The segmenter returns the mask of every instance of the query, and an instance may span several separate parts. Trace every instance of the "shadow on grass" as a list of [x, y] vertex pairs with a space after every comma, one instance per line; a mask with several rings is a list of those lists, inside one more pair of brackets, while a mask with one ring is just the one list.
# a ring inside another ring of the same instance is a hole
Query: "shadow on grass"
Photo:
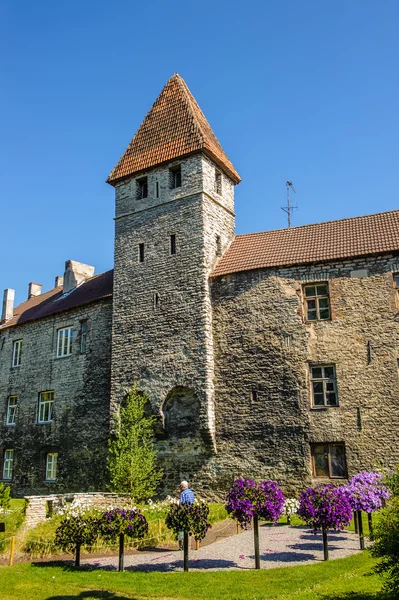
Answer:
[[102, 590], [92, 590], [88, 591], [82, 592], [78, 595], [70, 595], [52, 596], [45, 599], [46, 600], [110, 600], [135, 600], [135, 598], [122, 596], [117, 593], [110, 592]]
[[[40, 568], [56, 567], [68, 572], [91, 571], [95, 570], [116, 572], [117, 568], [115, 564], [97, 563], [85, 563], [78, 567], [75, 566], [73, 561], [50, 561], [48, 562], [42, 562], [32, 563], [32, 566]], [[125, 566], [125, 572], [170, 572], [183, 571], [183, 560], [178, 559], [167, 563], [158, 563], [157, 561], [135, 565], [129, 565]], [[214, 569], [228, 569], [233, 567], [242, 569], [246, 568], [234, 562], [221, 559], [196, 559], [194, 558], [189, 560], [189, 569], [199, 569], [203, 570]], [[119, 600], [119, 596], [115, 596], [115, 600]], [[61, 600], [62, 597], [57, 598], [56, 600]], [[80, 595], [75, 598], [81, 598]], [[52, 598], [47, 600], [55, 600]], [[67, 600], [70, 600], [68, 595]]]
[[361, 592], [348, 592], [346, 593], [332, 594], [320, 596], [320, 600], [397, 600], [395, 596], [382, 592], [373, 593]]

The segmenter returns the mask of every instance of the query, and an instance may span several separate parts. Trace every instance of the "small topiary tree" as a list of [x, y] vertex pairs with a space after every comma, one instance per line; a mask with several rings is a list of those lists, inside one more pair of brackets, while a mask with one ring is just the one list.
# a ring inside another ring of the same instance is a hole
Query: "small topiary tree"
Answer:
[[80, 552], [83, 545], [89, 546], [94, 544], [99, 534], [100, 517], [99, 513], [86, 511], [79, 514], [68, 514], [64, 516], [59, 526], [57, 527], [55, 535], [55, 544], [66, 552], [75, 552], [75, 566], [80, 567]]
[[328, 543], [327, 534], [330, 529], [342, 529], [350, 523], [352, 516], [352, 510], [348, 494], [344, 487], [336, 487], [330, 484], [322, 484], [312, 488], [308, 488], [300, 495], [298, 514], [307, 524], [313, 528], [314, 532], [321, 530], [323, 537], [324, 560], [328, 560]]
[[105, 539], [113, 541], [119, 538], [119, 571], [124, 571], [124, 546], [125, 536], [137, 539], [143, 539], [148, 533], [148, 524], [144, 515], [137, 509], [128, 509], [114, 508], [103, 513], [99, 520], [99, 534]]
[[374, 472], [369, 472], [364, 470], [351, 478], [345, 488], [348, 492], [352, 508], [355, 514], [360, 540], [360, 548], [364, 550], [364, 541], [362, 515], [362, 511], [368, 513], [368, 521], [370, 537], [373, 537], [372, 520], [372, 513], [382, 507], [385, 500], [389, 498], [390, 493], [388, 488], [384, 483], [383, 477], [380, 473]]
[[291, 516], [297, 513], [297, 511], [299, 507], [299, 501], [295, 498], [288, 498], [285, 500], [284, 507], [284, 513], [287, 517], [287, 524], [290, 525], [291, 523]]
[[226, 511], [245, 529], [251, 521], [253, 521], [254, 533], [255, 557], [255, 568], [260, 570], [259, 535], [259, 519], [276, 523], [283, 513], [285, 500], [284, 496], [279, 486], [276, 482], [268, 480], [262, 481], [258, 483], [250, 479], [236, 478], [233, 485], [226, 498]]
[[162, 477], [162, 470], [158, 469], [156, 463], [156, 454], [154, 444], [154, 429], [156, 420], [154, 416], [146, 416], [145, 407], [148, 402], [148, 397], [140, 392], [136, 385], [128, 394], [125, 406], [121, 407], [117, 427], [109, 443], [108, 469], [110, 474], [111, 490], [117, 493], [127, 493], [138, 502], [145, 501], [155, 494], [158, 485]]
[[183, 531], [185, 536], [184, 570], [188, 572], [188, 546], [187, 541], [189, 535], [193, 535], [196, 541], [202, 541], [211, 525], [209, 521], [209, 507], [207, 503], [203, 502], [196, 502], [193, 504], [180, 504], [172, 503], [165, 518], [165, 523], [168, 528], [173, 531], [176, 539], [179, 537], [179, 533]]
[[10, 487], [0, 482], [0, 511], [2, 510], [6, 510], [10, 507], [11, 493]]

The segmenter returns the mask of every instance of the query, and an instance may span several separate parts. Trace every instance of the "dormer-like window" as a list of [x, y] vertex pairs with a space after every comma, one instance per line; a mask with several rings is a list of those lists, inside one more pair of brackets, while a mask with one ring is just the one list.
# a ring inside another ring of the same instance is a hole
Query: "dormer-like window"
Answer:
[[178, 166], [173, 168], [169, 170], [169, 174], [170, 188], [173, 189], [181, 187], [182, 176], [181, 175], [181, 167], [179, 164]]
[[139, 199], [143, 199], [148, 197], [148, 179], [147, 177], [143, 177], [137, 180], [136, 181], [136, 198]]
[[215, 170], [215, 192], [220, 195], [222, 194], [222, 175], [220, 171]]

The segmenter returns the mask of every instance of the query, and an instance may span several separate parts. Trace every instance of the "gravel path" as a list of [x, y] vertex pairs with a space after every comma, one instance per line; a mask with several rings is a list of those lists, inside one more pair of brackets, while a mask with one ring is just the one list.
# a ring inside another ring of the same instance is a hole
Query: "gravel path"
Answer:
[[[306, 527], [290, 527], [285, 524], [273, 527], [267, 526], [260, 527], [260, 544], [261, 568], [272, 568], [282, 566], [290, 566], [316, 563], [323, 560], [323, 552], [322, 537], [320, 533], [315, 535]], [[228, 537], [202, 548], [198, 551], [190, 550], [190, 570], [245, 570], [254, 568], [254, 548], [252, 531], [245, 531], [237, 535]], [[183, 570], [183, 551], [164, 550], [163, 551], [145, 552], [125, 556], [125, 569], [135, 571], [157, 571], [161, 572], [179, 571]], [[331, 559], [340, 558], [359, 552], [359, 540], [357, 535], [351, 532], [331, 532], [328, 537], [329, 543], [329, 554]], [[113, 570], [117, 568], [118, 561], [117, 557], [82, 560], [82, 564], [96, 568], [103, 568]]]

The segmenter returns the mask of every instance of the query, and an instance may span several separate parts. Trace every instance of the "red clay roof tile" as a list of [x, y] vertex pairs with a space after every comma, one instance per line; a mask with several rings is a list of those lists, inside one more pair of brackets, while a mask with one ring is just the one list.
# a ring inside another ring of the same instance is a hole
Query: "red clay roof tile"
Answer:
[[58, 287], [37, 296], [31, 298], [17, 306], [14, 310], [14, 317], [0, 326], [0, 331], [11, 326], [18, 325], [72, 309], [88, 303], [112, 296], [113, 288], [113, 270], [110, 270], [89, 279], [69, 293], [63, 296], [62, 287]]
[[114, 186], [121, 179], [168, 161], [176, 159], [195, 152], [202, 151], [209, 155], [228, 176], [236, 183], [240, 183], [240, 177], [227, 157], [209, 124], [183, 79], [176, 72], [169, 80], [142, 123], [125, 152], [109, 176], [107, 182]]
[[229, 248], [212, 273], [212, 277], [243, 271], [269, 267], [274, 267], [327, 261], [361, 256], [399, 251], [399, 210], [377, 214], [320, 223], [285, 229], [248, 234], [237, 235]]

